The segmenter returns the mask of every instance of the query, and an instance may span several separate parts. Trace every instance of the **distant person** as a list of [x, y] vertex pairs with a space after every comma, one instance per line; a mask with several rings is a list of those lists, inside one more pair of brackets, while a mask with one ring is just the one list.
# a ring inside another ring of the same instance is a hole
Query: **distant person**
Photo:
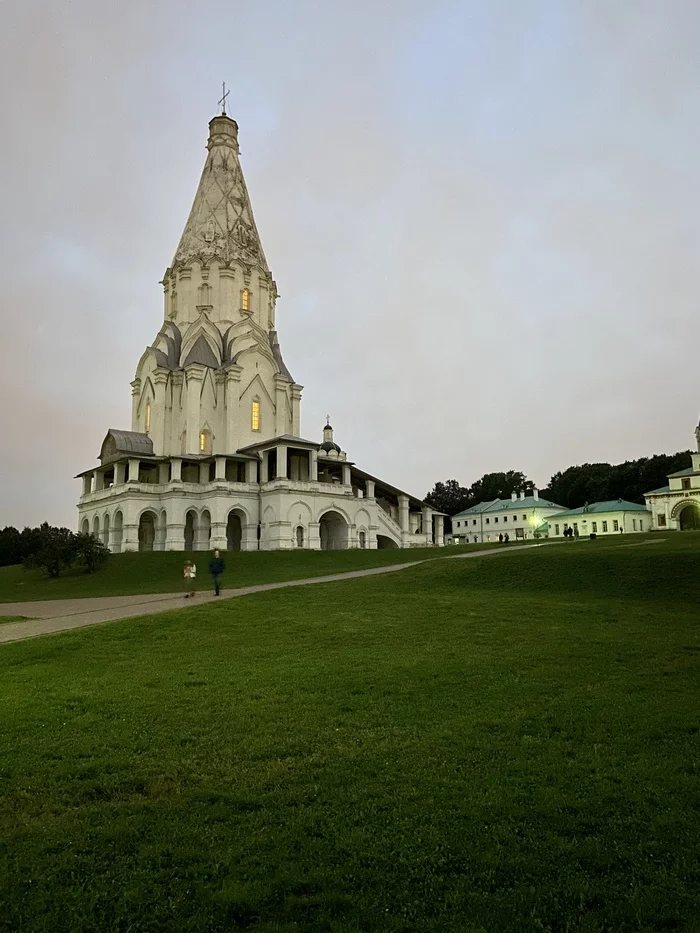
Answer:
[[509, 541], [509, 534], [506, 532], [504, 536], [504, 541], [507, 545]]
[[218, 550], [214, 550], [212, 559], [209, 565], [209, 569], [214, 585], [216, 597], [220, 595], [220, 589], [221, 577], [225, 568], [224, 562]]
[[575, 526], [573, 532], [574, 538], [577, 539], [579, 538], [579, 531], [577, 526]]
[[186, 560], [184, 565], [183, 574], [186, 589], [189, 591], [185, 593], [185, 598], [195, 597], [195, 592], [193, 588], [195, 577], [196, 579], [196, 566], [191, 560]]
[[502, 543], [503, 541], [503, 533], [499, 534], [499, 542]]

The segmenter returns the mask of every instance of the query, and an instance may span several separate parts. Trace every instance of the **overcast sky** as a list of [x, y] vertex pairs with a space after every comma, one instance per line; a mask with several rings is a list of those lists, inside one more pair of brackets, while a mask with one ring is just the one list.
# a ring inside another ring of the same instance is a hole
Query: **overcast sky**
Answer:
[[338, 442], [361, 467], [420, 497], [438, 480], [455, 477], [466, 486], [486, 472], [518, 468], [543, 487], [555, 471], [586, 461], [616, 461], [688, 448], [700, 409], [698, 278], [700, 247], [700, 4], [695, 0], [430, 0], [324, 0], [51, 2], [3, 0], [0, 42], [2, 344], [0, 348], [2, 466], [0, 524], [77, 523], [78, 471], [93, 466], [107, 428], [130, 428], [130, 382], [143, 349], [153, 341], [164, 316], [160, 279], [172, 259], [196, 190], [222, 79], [231, 86], [230, 109], [239, 124], [242, 162], [262, 242], [280, 292], [276, 315], [285, 362], [304, 390], [301, 434], [318, 439], [329, 412]]

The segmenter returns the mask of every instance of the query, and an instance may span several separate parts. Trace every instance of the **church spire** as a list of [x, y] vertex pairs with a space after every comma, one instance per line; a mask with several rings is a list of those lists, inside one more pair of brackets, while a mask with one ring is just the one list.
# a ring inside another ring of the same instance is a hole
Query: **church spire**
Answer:
[[225, 114], [225, 91], [222, 112], [209, 122], [208, 154], [190, 214], [172, 263], [172, 268], [185, 267], [196, 261], [205, 266], [214, 260], [227, 267], [238, 262], [246, 269], [258, 268], [268, 277], [270, 273], [254, 220], [249, 198], [239, 160], [238, 127], [237, 122]]

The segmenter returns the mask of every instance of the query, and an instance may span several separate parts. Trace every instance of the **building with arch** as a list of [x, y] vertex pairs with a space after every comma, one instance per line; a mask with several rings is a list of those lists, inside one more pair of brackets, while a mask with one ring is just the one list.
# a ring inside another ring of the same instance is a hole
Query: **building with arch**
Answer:
[[668, 475], [668, 485], [645, 494], [645, 500], [652, 517], [654, 530], [700, 530], [700, 423], [695, 430], [697, 452], [692, 453], [692, 464], [690, 468]]
[[110, 429], [103, 440], [98, 466], [82, 471], [78, 527], [101, 537], [112, 551], [140, 550], [275, 549], [299, 548], [322, 549], [401, 547], [443, 543], [443, 517], [420, 500], [360, 469], [334, 441], [332, 426], [326, 424], [321, 442], [300, 437], [301, 385], [295, 381], [283, 360], [275, 323], [277, 288], [263, 251], [239, 161], [238, 125], [224, 113], [210, 120], [205, 165], [185, 228], [171, 264], [163, 275], [164, 303], [163, 323], [152, 345], [141, 355], [132, 384], [131, 430]]

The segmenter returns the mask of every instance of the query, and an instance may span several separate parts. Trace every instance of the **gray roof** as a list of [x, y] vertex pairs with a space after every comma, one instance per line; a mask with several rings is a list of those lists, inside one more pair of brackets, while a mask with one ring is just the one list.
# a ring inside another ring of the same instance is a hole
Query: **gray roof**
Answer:
[[100, 456], [102, 463], [115, 459], [126, 454], [131, 454], [147, 456], [154, 456], [152, 441], [148, 434], [137, 432], [109, 429], [102, 444]]
[[547, 517], [549, 521], [556, 519], [563, 519], [572, 516], [582, 516], [590, 514], [595, 515], [619, 512], [633, 512], [648, 511], [645, 505], [634, 503], [620, 498], [616, 500], [610, 500], [587, 504], [582, 507], [564, 511]]
[[507, 512], [523, 508], [527, 509], [538, 508], [552, 508], [563, 509], [562, 506], [540, 497], [528, 496], [523, 498], [513, 499], [497, 499], [477, 504], [451, 517], [458, 518], [464, 516], [485, 513], [485, 512], [492, 513]]
[[291, 382], [294, 382], [294, 379], [286, 366], [282, 357], [278, 337], [276, 330], [269, 331], [268, 337], [273, 356], [280, 370], [280, 373]]
[[183, 368], [193, 364], [200, 364], [211, 368], [216, 369], [220, 366], [220, 362], [215, 356], [209, 343], [203, 334], [200, 334], [182, 364]]

